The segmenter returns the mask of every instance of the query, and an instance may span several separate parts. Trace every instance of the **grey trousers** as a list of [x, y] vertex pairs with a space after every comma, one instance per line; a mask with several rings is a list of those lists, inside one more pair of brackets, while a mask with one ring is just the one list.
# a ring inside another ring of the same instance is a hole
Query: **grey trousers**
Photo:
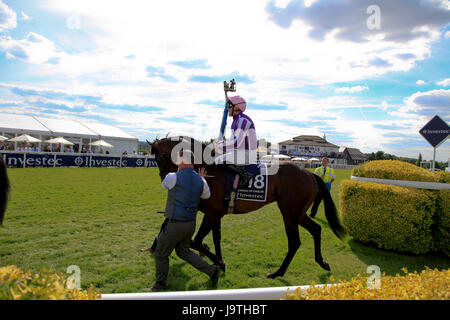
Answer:
[[157, 246], [155, 251], [156, 269], [156, 283], [166, 284], [169, 268], [169, 257], [174, 249], [179, 257], [189, 263], [201, 272], [206, 273], [209, 277], [213, 274], [217, 267], [217, 266], [208, 263], [195, 253], [190, 250], [190, 241], [195, 231], [196, 221], [195, 220], [188, 222], [168, 222], [166, 226], [159, 236]]

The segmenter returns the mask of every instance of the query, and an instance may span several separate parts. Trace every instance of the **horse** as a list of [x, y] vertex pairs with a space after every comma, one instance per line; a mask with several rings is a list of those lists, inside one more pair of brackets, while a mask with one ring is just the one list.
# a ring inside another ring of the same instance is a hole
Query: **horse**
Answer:
[[7, 207], [7, 203], [9, 198], [10, 186], [9, 178], [8, 178], [6, 166], [3, 160], [3, 158], [0, 154], [0, 225], [2, 225], [4, 218], [5, 212]]
[[[236, 200], [234, 214], [244, 214], [257, 210], [270, 203], [276, 201], [281, 212], [288, 241], [288, 251], [280, 267], [274, 272], [267, 275], [268, 279], [283, 276], [301, 244], [299, 234], [298, 224], [306, 229], [314, 238], [315, 260], [323, 270], [331, 271], [330, 265], [323, 259], [321, 251], [321, 226], [310, 218], [307, 214], [308, 209], [316, 199], [323, 199], [326, 219], [335, 235], [342, 240], [346, 233], [338, 217], [336, 207], [324, 182], [320, 177], [291, 163], [280, 164], [276, 174], [268, 175], [268, 185], [266, 202]], [[207, 256], [211, 261], [225, 271], [225, 262], [223, 261], [220, 243], [221, 239], [221, 219], [227, 212], [228, 205], [225, 200], [227, 177], [227, 169], [223, 165], [207, 164], [203, 158], [199, 161], [196, 156], [194, 169], [205, 168], [207, 172], [206, 179], [211, 191], [211, 197], [200, 201], [198, 210], [204, 213], [201, 225], [191, 244], [192, 248]], [[177, 171], [177, 166], [171, 159], [172, 150], [182, 141], [192, 141], [190, 150], [196, 155], [194, 146], [200, 144], [203, 154], [208, 153], [215, 155], [211, 145], [206, 145], [186, 136], [157, 139], [152, 142], [146, 141], [152, 147], [150, 152], [154, 157], [159, 169], [159, 174], [162, 181], [168, 173]], [[207, 245], [201, 241], [212, 231], [215, 254], [207, 250]]]

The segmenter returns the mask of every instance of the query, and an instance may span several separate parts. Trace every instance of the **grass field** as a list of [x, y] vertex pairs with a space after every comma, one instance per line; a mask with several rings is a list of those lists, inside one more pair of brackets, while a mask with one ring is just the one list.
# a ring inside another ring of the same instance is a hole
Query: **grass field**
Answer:
[[[157, 168], [22, 168], [8, 170], [12, 185], [12, 196], [3, 225], [0, 229], [0, 266], [13, 264], [23, 269], [38, 271], [42, 268], [65, 272], [67, 267], [74, 264], [80, 266], [82, 287], [86, 288], [91, 282], [104, 293], [121, 292], [140, 292], [154, 283], [155, 266], [153, 257], [147, 253], [138, 253], [139, 249], [150, 245], [159, 230], [163, 215], [155, 213], [164, 209], [167, 191], [161, 188]], [[450, 268], [450, 259], [440, 255], [429, 255], [417, 256], [393, 253], [358, 243], [350, 238], [344, 242], [339, 241], [328, 227], [321, 204], [316, 220], [322, 227], [322, 255], [330, 264], [333, 272], [326, 272], [315, 263], [312, 236], [300, 227], [301, 246], [284, 277], [275, 279], [267, 279], [266, 275], [279, 267], [287, 251], [287, 241], [280, 212], [274, 203], [252, 213], [244, 215], [223, 217], [222, 226], [222, 249], [228, 272], [219, 279], [218, 289], [286, 286], [328, 282], [331, 275], [336, 279], [350, 279], [358, 274], [364, 275], [368, 265], [378, 265], [382, 271], [389, 275], [401, 274], [403, 266], [412, 271], [421, 271], [427, 266], [431, 268], [446, 269]], [[170, 260], [169, 286], [173, 290], [209, 290], [209, 278], [180, 259], [173, 253]], [[350, 171], [337, 170], [337, 179], [332, 188], [333, 199], [338, 207], [339, 185], [343, 179], [349, 179]], [[205, 240], [212, 248], [212, 239], [210, 234]], [[203, 214], [199, 212], [197, 229]]]

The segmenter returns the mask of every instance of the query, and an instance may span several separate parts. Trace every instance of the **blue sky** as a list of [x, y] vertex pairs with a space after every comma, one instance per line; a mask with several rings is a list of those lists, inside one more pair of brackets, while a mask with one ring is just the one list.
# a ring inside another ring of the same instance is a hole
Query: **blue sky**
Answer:
[[[359, 148], [364, 152], [383, 151], [403, 156], [416, 157], [420, 151], [426, 159], [432, 159], [432, 149], [418, 132], [435, 114], [450, 122], [450, 10], [448, 1], [426, 0], [305, 0], [245, 1], [231, 0], [226, 2], [202, 0], [191, 2], [174, 0], [162, 1], [50, 0], [44, 1], [0, 0], [0, 113], [27, 114], [66, 119], [80, 119], [113, 124], [144, 140], [167, 134], [185, 134], [204, 140], [217, 137], [222, 116], [224, 80], [237, 79], [237, 93], [247, 100], [247, 114], [254, 120], [258, 137], [277, 143], [301, 134], [325, 135], [334, 144]], [[437, 159], [447, 161], [450, 156], [449, 141], [438, 147]], [[371, 4], [379, 8], [379, 16], [366, 12]]]

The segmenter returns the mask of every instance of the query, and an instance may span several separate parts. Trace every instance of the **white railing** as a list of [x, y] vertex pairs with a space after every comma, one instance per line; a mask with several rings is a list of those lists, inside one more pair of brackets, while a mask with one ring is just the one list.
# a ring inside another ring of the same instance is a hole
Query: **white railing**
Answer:
[[[126, 293], [110, 294], [102, 294], [102, 300], [279, 300], [286, 297], [286, 294], [292, 294], [298, 288], [303, 291], [309, 288], [311, 286], [288, 286], [284, 287], [259, 288], [239, 289], [215, 290], [189, 291], [165, 292]], [[321, 287], [324, 285], [314, 285], [317, 287]]]

